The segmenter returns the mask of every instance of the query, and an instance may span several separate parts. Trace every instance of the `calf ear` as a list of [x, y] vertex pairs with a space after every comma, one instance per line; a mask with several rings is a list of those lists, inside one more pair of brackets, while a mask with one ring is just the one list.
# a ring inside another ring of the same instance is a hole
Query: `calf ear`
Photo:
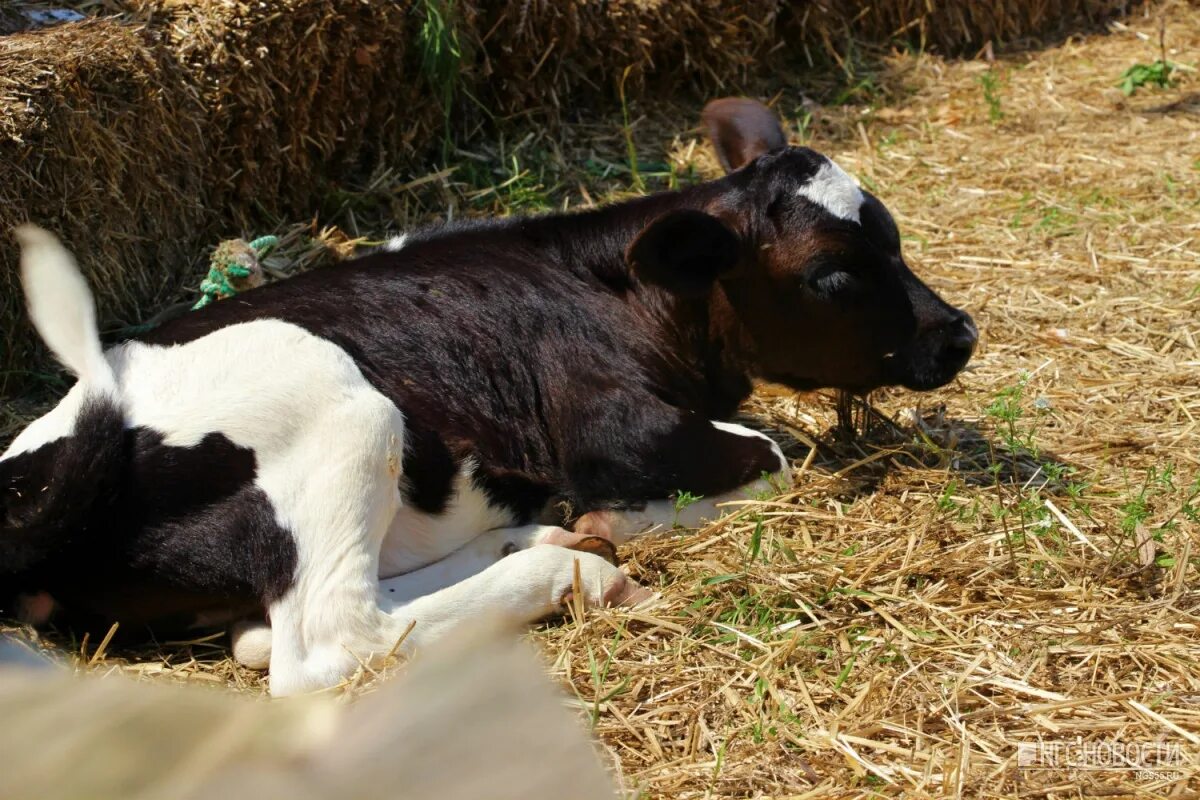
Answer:
[[677, 294], [695, 296], [706, 294], [716, 280], [736, 266], [739, 259], [740, 242], [736, 234], [715, 217], [698, 210], [676, 210], [658, 217], [643, 229], [627, 250], [626, 260], [641, 281], [657, 285]]
[[730, 97], [712, 101], [705, 106], [701, 117], [721, 163], [727, 173], [738, 169], [764, 153], [787, 146], [787, 141], [777, 115], [760, 102], [747, 98]]

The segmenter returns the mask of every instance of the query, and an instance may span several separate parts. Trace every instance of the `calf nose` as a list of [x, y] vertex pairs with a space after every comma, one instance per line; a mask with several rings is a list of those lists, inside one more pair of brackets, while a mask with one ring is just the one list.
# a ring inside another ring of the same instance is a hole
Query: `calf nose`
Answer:
[[978, 340], [978, 331], [971, 317], [964, 312], [959, 312], [957, 318], [951, 323], [949, 341], [951, 346], [972, 352]]
[[969, 315], [961, 311], [950, 321], [945, 330], [945, 348], [944, 355], [948, 360], [959, 361], [964, 365], [973, 353], [978, 340], [978, 331], [973, 321]]

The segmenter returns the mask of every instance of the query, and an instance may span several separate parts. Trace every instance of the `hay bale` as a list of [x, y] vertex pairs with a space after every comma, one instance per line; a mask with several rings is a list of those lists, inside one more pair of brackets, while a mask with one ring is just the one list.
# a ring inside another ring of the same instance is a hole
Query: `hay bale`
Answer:
[[480, 2], [477, 24], [479, 37], [475, 50], [478, 88], [488, 105], [503, 114], [520, 114], [537, 108], [543, 116], [555, 116], [561, 108], [598, 99], [612, 100], [626, 67], [630, 70], [625, 92], [636, 99], [648, 92], [671, 93], [684, 87], [698, 94], [728, 90], [764, 73], [770, 62], [764, 57], [777, 44], [776, 21], [788, 4], [779, 0], [755, 0], [733, 4], [720, 0], [624, 0], [569, 2], [534, 0], [530, 2]]
[[809, 0], [794, 7], [787, 36], [798, 44], [817, 45], [836, 57], [845, 50], [849, 37], [876, 44], [904, 40], [947, 54], [971, 53], [989, 43], [1000, 45], [1034, 37], [1043, 37], [1059, 32], [1067, 26], [1093, 25], [1114, 15], [1127, 13], [1131, 0], [994, 0], [988, 3], [972, 0], [865, 0]]
[[[422, 135], [436, 126], [441, 114], [418, 101], [422, 89], [417, 81], [404, 82], [411, 15], [403, 3], [287, 0], [271, 3], [130, 1], [120, 16], [0, 37], [0, 230], [30, 219], [55, 230], [74, 251], [96, 292], [104, 325], [115, 328], [146, 317], [199, 273], [205, 245], [234, 231], [274, 225], [281, 216], [311, 215], [337, 176], [387, 160], [410, 160]], [[28, 386], [41, 349], [24, 317], [17, 280], [15, 247], [6, 236], [0, 244], [0, 334], [7, 346], [0, 355], [0, 396]]]
[[193, 270], [196, 231], [207, 228], [213, 216], [204, 205], [205, 134], [200, 123], [202, 109], [194, 96], [175, 90], [182, 80], [177, 68], [154, 57], [137, 28], [99, 20], [0, 37], [0, 231], [0, 348], [0, 392], [26, 382], [40, 346], [34, 343], [17, 284], [16, 249], [6, 231], [28, 218], [57, 231], [79, 257], [101, 301], [107, 320], [136, 318], [168, 297]]
[[207, 203], [224, 211], [234, 224], [246, 226], [260, 220], [264, 209], [271, 214], [312, 215], [314, 203], [340, 175], [387, 160], [409, 162], [441, 115], [420, 100], [423, 92], [408, 54], [414, 20], [407, 3], [324, 0], [277, 0], [271, 3], [235, 3], [212, 0], [148, 3], [147, 30], [160, 58], [174, 59], [198, 94], [204, 110], [202, 123], [209, 138]]

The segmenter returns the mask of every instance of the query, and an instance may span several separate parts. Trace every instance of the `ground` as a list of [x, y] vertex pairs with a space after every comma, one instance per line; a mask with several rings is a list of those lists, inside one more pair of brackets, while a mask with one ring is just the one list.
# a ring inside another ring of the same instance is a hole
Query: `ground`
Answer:
[[[1116, 86], [1126, 68], [1161, 58], [1157, 19], [1132, 18], [1103, 32], [987, 60], [948, 60], [915, 51], [844, 61], [835, 79], [781, 78], [777, 103], [796, 139], [836, 158], [889, 206], [900, 225], [909, 262], [942, 296], [972, 312], [982, 332], [981, 348], [966, 374], [935, 393], [885, 392], [849, 410], [863, 436], [837, 429], [837, 398], [762, 386], [744, 410], [747, 421], [777, 436], [796, 465], [797, 487], [786, 496], [749, 502], [718, 526], [638, 542], [621, 553], [633, 574], [662, 592], [660, 601], [639, 611], [597, 611], [533, 633], [633, 795], [653, 798], [925, 794], [1073, 797], [1089, 793], [1188, 797], [1200, 788], [1200, 99], [1200, 9], [1177, 4], [1166, 17], [1166, 59], [1180, 62], [1172, 87], [1145, 85], [1128, 97]], [[693, 126], [696, 104], [669, 104], [455, 151], [450, 169], [419, 177], [385, 174], [340, 198], [335, 219], [350, 235], [445, 213], [502, 213], [587, 204], [715, 175], [716, 163]], [[97, 653], [95, 643], [70, 643], [89, 667], [225, 683], [247, 693], [265, 690], [259, 675], [233, 667], [219, 637], [142, 652]]]

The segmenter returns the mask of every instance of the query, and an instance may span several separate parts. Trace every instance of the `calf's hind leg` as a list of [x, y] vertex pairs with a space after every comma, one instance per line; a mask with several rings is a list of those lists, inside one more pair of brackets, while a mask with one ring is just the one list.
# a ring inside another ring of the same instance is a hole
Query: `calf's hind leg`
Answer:
[[[463, 580], [424, 595], [432, 585], [427, 575], [421, 575], [430, 568], [380, 581], [380, 603], [385, 610], [389, 632], [412, 630], [402, 644], [405, 655], [434, 642], [466, 621], [488, 618], [514, 625], [532, 622], [563, 610], [573, 597], [577, 563], [582, 602], [587, 608], [602, 605], [634, 605], [652, 595], [603, 557], [550, 544], [538, 544], [510, 555]], [[234, 657], [246, 666], [261, 667], [266, 661], [267, 649], [280, 640], [265, 624], [257, 623], [235, 631]], [[283, 694], [298, 690], [291, 684], [277, 688], [278, 653], [270, 652], [272, 694]]]
[[272, 695], [285, 695], [332, 686], [354, 672], [358, 665], [387, 654], [403, 634], [404, 626], [381, 610], [378, 599], [378, 567], [381, 542], [400, 505], [398, 481], [403, 449], [403, 417], [392, 403], [377, 393], [362, 391], [340, 401], [306, 427], [300, 439], [290, 442], [280, 456], [260, 465], [257, 482], [270, 497], [280, 524], [293, 533], [297, 551], [297, 569], [292, 584], [268, 609], [271, 621], [270, 687]]
[[381, 581], [381, 602], [394, 619], [415, 625], [405, 643], [405, 647], [420, 648], [441, 637], [466, 621], [486, 617], [515, 625], [529, 623], [564, 610], [573, 596], [577, 564], [583, 606], [634, 605], [652, 594], [632, 580], [606, 559], [593, 553], [576, 551], [552, 544], [538, 544], [528, 549], [515, 552], [482, 571], [444, 589], [395, 604], [390, 597], [412, 597], [414, 593], [406, 584], [413, 576], [403, 575]]
[[[484, 532], [458, 550], [433, 564], [380, 581], [381, 602], [389, 608], [400, 606], [451, 587], [488, 569], [506, 557], [541, 544], [556, 546], [597, 555], [615, 566], [617, 552], [611, 542], [603, 538], [572, 533], [554, 526], [532, 525]], [[232, 655], [239, 664], [255, 669], [266, 669], [270, 663], [271, 649], [271, 626], [263, 621], [243, 621], [234, 625], [231, 631]], [[618, 594], [631, 585], [614, 573], [609, 573], [612, 587]]]

